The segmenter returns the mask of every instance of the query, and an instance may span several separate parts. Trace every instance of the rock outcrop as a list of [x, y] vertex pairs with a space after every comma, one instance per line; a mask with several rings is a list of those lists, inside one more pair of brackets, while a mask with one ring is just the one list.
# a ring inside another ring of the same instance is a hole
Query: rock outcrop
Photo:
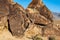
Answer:
[[[5, 16], [9, 14], [9, 4], [7, 2], [9, 1], [4, 0], [0, 0], [0, 17]], [[3, 4], [4, 4], [4, 5], [3, 6]]]
[[39, 14], [39, 13], [36, 9], [30, 8], [28, 8], [26, 9], [27, 15], [29, 19], [32, 23], [44, 26], [44, 25], [48, 25], [50, 22], [51, 24], [50, 20], [49, 20], [45, 17]]
[[28, 18], [26, 17], [24, 8], [20, 5], [16, 3], [17, 4], [12, 5], [11, 3], [9, 9], [10, 9], [9, 16], [8, 17], [10, 29], [12, 34], [16, 36], [19, 36], [24, 35], [25, 30], [27, 29], [28, 24], [27, 20], [28, 22]]
[[[9, 6], [6, 0], [0, 0], [0, 30], [3, 30], [8, 27], [7, 16], [9, 13]], [[3, 6], [3, 4], [4, 4], [4, 5]]]
[[[35, 40], [34, 38], [36, 35], [40, 35], [42, 37], [47, 37], [56, 36], [60, 36], [60, 30], [59, 32], [60, 28], [60, 27], [57, 27], [57, 26], [53, 24], [53, 18], [52, 20], [53, 16], [49, 9], [43, 4], [42, 0], [32, 0], [31, 4], [29, 5], [27, 9], [25, 9], [20, 5], [16, 3], [15, 3], [11, 0], [0, 0], [0, 31], [6, 29], [4, 28], [8, 29], [8, 30], [11, 34], [12, 36], [23, 37], [21, 36], [28, 38], [33, 38]], [[4, 5], [3, 6], [3, 4], [4, 4]], [[22, 39], [23, 39], [23, 38], [22, 37]]]
[[[32, 10], [36, 10], [40, 13], [38, 14], [41, 15], [47, 19], [45, 20], [49, 20], [51, 22], [46, 21], [48, 22], [48, 24], [53, 22], [53, 18], [52, 20], [53, 16], [50, 10], [43, 4], [42, 0], [32, 0], [32, 2], [31, 2], [26, 10], [28, 10], [32, 9]], [[33, 11], [33, 12], [34, 12], [35, 11]], [[32, 15], [33, 15], [33, 14], [32, 13]], [[37, 19], [37, 18], [36, 17], [36, 19]]]
[[60, 30], [59, 32], [60, 29], [58, 28], [59, 27], [54, 25], [53, 27], [48, 27], [44, 28], [44, 34], [42, 35], [47, 36], [60, 36]]
[[[12, 33], [12, 35], [16, 36], [20, 37], [18, 36], [24, 35], [25, 30], [27, 29], [28, 25], [29, 21], [28, 23], [28, 18], [26, 16], [24, 8], [20, 5], [16, 3], [13, 4], [12, 0], [0, 0], [0, 22], [1, 20], [0, 25], [2, 25], [0, 28], [1, 29], [3, 30], [7, 24], [8, 26], [8, 30]], [[3, 6], [3, 4], [4, 4], [4, 5]], [[2, 22], [2, 23], [1, 24], [1, 22]], [[9, 23], [7, 23], [7, 22], [8, 22]]]

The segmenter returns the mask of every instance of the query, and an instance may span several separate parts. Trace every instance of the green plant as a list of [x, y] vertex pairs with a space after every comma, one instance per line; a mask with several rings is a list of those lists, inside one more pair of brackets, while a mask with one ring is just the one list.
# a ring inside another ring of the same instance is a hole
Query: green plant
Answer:
[[35, 40], [44, 40], [40, 37], [36, 36], [31, 39]]
[[38, 38], [33, 38], [33, 40], [42, 40], [42, 38], [40, 38], [36, 37]]

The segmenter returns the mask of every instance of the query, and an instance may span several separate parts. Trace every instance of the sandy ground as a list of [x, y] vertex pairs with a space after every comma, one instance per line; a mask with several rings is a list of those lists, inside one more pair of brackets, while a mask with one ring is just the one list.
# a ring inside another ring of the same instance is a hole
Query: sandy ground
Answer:
[[10, 32], [6, 29], [5, 29], [1, 32], [0, 30], [0, 40], [31, 40], [33, 39], [29, 39], [24, 36], [23, 38], [19, 38], [12, 36]]
[[0, 30], [0, 40], [18, 40], [20, 39], [16, 39], [15, 37], [12, 37], [11, 33], [6, 29], [5, 29], [1, 32]]
[[54, 20], [54, 24], [60, 24], [60, 20]]
[[[23, 38], [17, 38], [11, 35], [11, 33], [7, 30], [5, 28], [5, 31], [4, 29], [2, 33], [0, 30], [0, 40], [31, 40], [33, 39], [29, 39], [24, 36]], [[44, 39], [42, 40], [47, 40], [47, 37], [40, 37]]]
[[[29, 39], [24, 36], [23, 38], [17, 38], [11, 35], [11, 34], [7, 29], [3, 29], [5, 30], [2, 30], [2, 33], [0, 30], [0, 40], [31, 40], [33, 39]], [[60, 25], [60, 20], [54, 20], [54, 24], [59, 25]]]

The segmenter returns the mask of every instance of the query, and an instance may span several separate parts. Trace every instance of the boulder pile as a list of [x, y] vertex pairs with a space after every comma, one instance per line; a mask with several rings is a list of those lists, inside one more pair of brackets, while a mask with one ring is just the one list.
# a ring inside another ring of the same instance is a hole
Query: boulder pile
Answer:
[[[0, 30], [4, 30], [2, 29], [7, 28], [13, 36], [17, 36], [18, 37], [22, 36], [26, 35], [24, 36], [28, 35], [28, 37], [32, 37], [38, 34], [40, 34], [42, 36], [50, 36], [55, 35], [59, 36], [60, 32], [58, 28], [58, 30], [54, 28], [53, 21], [53, 16], [50, 10], [43, 4], [42, 0], [32, 0], [32, 1], [26, 9], [25, 9], [20, 5], [17, 3], [15, 3], [11, 0], [0, 0]], [[30, 36], [30, 34], [31, 34], [31, 35]]]

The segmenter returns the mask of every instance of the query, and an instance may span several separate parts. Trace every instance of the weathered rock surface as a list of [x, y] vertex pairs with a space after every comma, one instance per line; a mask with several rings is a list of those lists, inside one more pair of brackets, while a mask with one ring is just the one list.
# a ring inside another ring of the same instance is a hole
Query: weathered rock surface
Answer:
[[[13, 4], [12, 0], [0, 0], [0, 22], [1, 20], [0, 25], [1, 25], [0, 29], [3, 30], [4, 29], [6, 25], [8, 25], [8, 29], [12, 34], [12, 35], [16, 36], [20, 36], [23, 35], [28, 26], [28, 19], [25, 14], [24, 8], [20, 5], [16, 3]], [[8, 15], [8, 19], [7, 17]], [[4, 4], [4, 5], [3, 6], [3, 4]], [[8, 22], [8, 23], [7, 24], [7, 22]]]
[[29, 7], [29, 9], [34, 9], [32, 10], [36, 9], [39, 13], [39, 14], [43, 16], [48, 20], [51, 22], [53, 22], [53, 18], [52, 20], [53, 16], [50, 10], [43, 4], [42, 0], [32, 0], [32, 2], [30, 3], [27, 9], [27, 11]]
[[42, 26], [47, 25], [50, 23], [51, 23], [47, 18], [39, 14], [39, 13], [36, 9], [28, 8], [26, 10], [28, 18], [29, 18], [32, 23], [39, 25], [44, 25]]
[[48, 36], [46, 37], [53, 36], [60, 36], [60, 30], [59, 32], [60, 29], [58, 27], [60, 26], [53, 25], [53, 27], [49, 27], [48, 25], [48, 27], [44, 27], [42, 28], [42, 32], [43, 36]]
[[[0, 0], [0, 17], [5, 16], [9, 14], [9, 6], [6, 0]], [[4, 5], [3, 6], [3, 4], [4, 4]]]
[[[32, 3], [28, 7], [26, 10], [22, 6], [16, 3], [12, 2], [12, 0], [5, 0], [3, 1], [3, 0], [0, 0], [0, 34], [2, 33], [2, 35], [0, 35], [0, 37], [2, 40], [10, 40], [11, 39], [11, 40], [35, 40], [37, 37], [36, 37], [37, 34], [39, 36], [44, 39], [43, 40], [45, 40], [45, 39], [48, 40], [48, 38], [52, 36], [53, 37], [53, 36], [59, 36], [60, 37], [60, 26], [59, 25], [54, 25], [52, 22], [53, 22], [53, 19], [52, 18], [53, 18], [53, 16], [52, 13], [49, 11], [49, 9], [42, 3], [42, 0], [33, 0]], [[18, 36], [18, 37], [22, 37], [21, 39], [15, 39], [15, 38], [13, 38], [13, 36]], [[8, 30], [4, 30], [6, 27]], [[45, 37], [47, 37], [46, 39]], [[4, 4], [4, 5], [1, 5]], [[3, 32], [2, 32], [3, 29]], [[10, 37], [11, 34], [11, 37]], [[6, 35], [6, 34], [8, 34]], [[2, 35], [4, 35], [2, 36]], [[4, 37], [2, 38], [2, 37]], [[3, 38], [5, 38], [3, 39]], [[9, 32], [8, 31], [9, 31]], [[23, 37], [22, 36], [23, 36]], [[13, 39], [12, 39], [13, 38]], [[59, 40], [60, 40], [60, 39]]]
[[[26, 30], [28, 23], [27, 21], [28, 21], [28, 18], [26, 17], [25, 12], [22, 6], [19, 5], [17, 3], [13, 5], [12, 4], [10, 5], [10, 12], [8, 18], [9, 19], [9, 26], [10, 26], [10, 29], [13, 35], [15, 35], [15, 36], [21, 36], [21, 35], [24, 35], [25, 30]], [[26, 22], [26, 23], [25, 22]], [[26, 24], [26, 25], [25, 25]]]
[[42, 33], [41, 30], [42, 32], [42, 27], [38, 26], [40, 25], [30, 24], [28, 29], [26, 30], [25, 35], [27, 38], [32, 38], [37, 35], [40, 34], [42, 37]]
[[8, 28], [7, 16], [3, 16], [5, 17], [1, 17], [0, 20], [0, 29], [1, 33], [5, 28]]
[[[0, 29], [1, 31], [8, 27], [7, 16], [9, 13], [9, 8], [8, 4], [6, 0], [0, 0]], [[3, 4], [4, 4], [4, 5], [3, 6]]]

